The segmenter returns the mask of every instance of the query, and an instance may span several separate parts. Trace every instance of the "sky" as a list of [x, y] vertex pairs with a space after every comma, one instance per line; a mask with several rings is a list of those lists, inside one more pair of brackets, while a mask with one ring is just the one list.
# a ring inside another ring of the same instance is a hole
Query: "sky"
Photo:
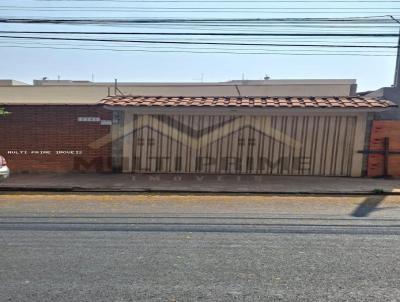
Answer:
[[[359, 56], [333, 55], [328, 56], [260, 54], [160, 52], [147, 52], [164, 50], [166, 46], [146, 45], [146, 52], [137, 51], [141, 48], [132, 48], [128, 51], [94, 50], [95, 49], [128, 49], [127, 46], [115, 45], [108, 46], [87, 42], [54, 42], [4, 39], [0, 40], [0, 53], [1, 59], [0, 78], [18, 80], [31, 83], [32, 79], [39, 79], [43, 78], [106, 81], [117, 79], [121, 82], [177, 82], [222, 81], [246, 79], [251, 80], [260, 80], [267, 74], [273, 79], [356, 79], [359, 85], [359, 91], [371, 90], [392, 85], [396, 58], [394, 50], [386, 51], [392, 56]], [[400, 3], [383, 3], [379, 1], [368, 3], [340, 2], [330, 1], [304, 4], [300, 3], [268, 1], [253, 3], [211, 2], [155, 3], [136, 1], [86, 1], [0, 0], [0, 17], [88, 17], [161, 18], [257, 18], [286, 17], [336, 17], [373, 16], [400, 13]], [[72, 30], [99, 31], [188, 31], [191, 29], [176, 29], [166, 26], [143, 28], [125, 27], [44, 25], [0, 24], [0, 30], [29, 30], [68, 31]], [[134, 7], [169, 9], [178, 8], [190, 8], [189, 12], [154, 11], [148, 12], [132, 12]], [[219, 12], [218, 8], [232, 9], [239, 8], [260, 8], [252, 11]], [[48, 10], [64, 7], [63, 11], [36, 11], [41, 7]], [[394, 26], [384, 32], [397, 33], [398, 29]], [[396, 46], [397, 38], [384, 40]], [[204, 12], [196, 12], [197, 8], [214, 8]], [[278, 8], [274, 12], [261, 10], [261, 8]], [[296, 8], [311, 8], [306, 12], [299, 12]], [[383, 32], [380, 28], [371, 28], [370, 32]], [[359, 7], [371, 7], [371, 10], [363, 10]], [[192, 51], [202, 47], [192, 46]], [[53, 49], [55, 48], [75, 48], [73, 49]], [[342, 8], [345, 13], [338, 13]], [[64, 11], [69, 8], [74, 11]], [[308, 13], [314, 9], [315, 13]]]

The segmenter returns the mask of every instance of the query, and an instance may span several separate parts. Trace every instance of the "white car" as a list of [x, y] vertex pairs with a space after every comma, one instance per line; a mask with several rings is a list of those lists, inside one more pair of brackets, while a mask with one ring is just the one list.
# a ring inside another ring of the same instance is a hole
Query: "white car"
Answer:
[[7, 168], [7, 163], [4, 157], [2, 156], [0, 156], [0, 180], [3, 180], [9, 177], [10, 173], [10, 171], [8, 167]]

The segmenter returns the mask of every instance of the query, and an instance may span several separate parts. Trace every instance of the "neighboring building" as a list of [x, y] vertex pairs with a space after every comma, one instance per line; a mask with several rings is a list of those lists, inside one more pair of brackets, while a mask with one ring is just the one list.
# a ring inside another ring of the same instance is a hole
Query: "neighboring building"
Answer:
[[18, 81], [10, 79], [0, 79], [0, 87], [15, 86], [27, 86], [30, 85], [23, 82]]
[[13, 113], [0, 121], [1, 153], [7, 157], [12, 171], [53, 171], [60, 172], [83, 171], [139, 173], [184, 173], [350, 176], [361, 176], [363, 172], [363, 155], [357, 151], [365, 149], [367, 114], [384, 111], [396, 105], [390, 102], [369, 97], [356, 97], [356, 84], [354, 80], [289, 80], [235, 81], [219, 83], [121, 83], [115, 88], [112, 83], [96, 83], [81, 81], [53, 81], [41, 80], [30, 86], [0, 86], [0, 103]]
[[[383, 98], [391, 101], [398, 105], [400, 105], [400, 88], [390, 87], [385, 87], [375, 91], [371, 91], [364, 96], [368, 97]], [[385, 112], [378, 113], [374, 114], [374, 119], [378, 120], [400, 120], [400, 109], [399, 107], [392, 110]]]
[[0, 98], [1, 103], [16, 104], [95, 104], [100, 100], [109, 95], [124, 94], [122, 95], [160, 96], [272, 96], [351, 96], [356, 94], [356, 80], [286, 80], [236, 81], [216, 83], [118, 83], [117, 88], [114, 83], [96, 83], [85, 81], [61, 81], [35, 80], [33, 85], [18, 86], [14, 85], [4, 86], [0, 85]]
[[385, 137], [387, 140], [387, 151], [386, 160], [384, 154], [372, 153], [367, 157], [366, 156], [364, 165], [365, 169], [365, 174], [371, 177], [379, 177], [386, 174], [388, 175], [385, 177], [400, 177], [400, 155], [395, 153], [400, 151], [400, 88], [392, 87], [385, 87], [375, 91], [371, 91], [361, 94], [366, 97], [370, 97], [384, 99], [391, 101], [397, 105], [397, 108], [393, 108], [392, 110], [381, 112], [370, 113], [368, 117], [366, 138], [367, 136], [366, 149], [373, 151], [378, 151], [383, 152], [385, 148]]

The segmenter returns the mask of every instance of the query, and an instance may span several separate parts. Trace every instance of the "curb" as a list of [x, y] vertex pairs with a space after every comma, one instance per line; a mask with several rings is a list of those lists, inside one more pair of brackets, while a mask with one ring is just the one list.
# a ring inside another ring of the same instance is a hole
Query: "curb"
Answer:
[[385, 191], [381, 192], [371, 191], [289, 191], [291, 192], [283, 191], [256, 191], [224, 190], [190, 190], [168, 189], [146, 188], [132, 188], [128, 189], [124, 188], [94, 188], [72, 187], [17, 187], [11, 186], [9, 187], [0, 187], [0, 194], [5, 193], [16, 193], [20, 192], [29, 193], [115, 193], [127, 194], [132, 193], [150, 193], [181, 194], [185, 193], [190, 194], [233, 194], [256, 195], [332, 195], [338, 196], [345, 195], [351, 195], [358, 196], [362, 195], [391, 196], [400, 196], [400, 192], [393, 192]]

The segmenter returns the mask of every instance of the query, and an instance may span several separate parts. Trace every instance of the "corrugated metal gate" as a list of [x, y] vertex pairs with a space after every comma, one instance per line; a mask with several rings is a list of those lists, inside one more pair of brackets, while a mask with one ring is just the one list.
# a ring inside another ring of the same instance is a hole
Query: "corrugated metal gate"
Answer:
[[125, 127], [130, 127], [129, 139], [124, 143], [132, 144], [124, 148], [124, 156], [130, 158], [125, 163], [124, 171], [140, 173], [198, 173], [221, 174], [254, 174], [277, 175], [313, 175], [350, 176], [351, 172], [356, 124], [357, 120], [356, 116], [223, 116], [177, 115], [131, 115], [132, 120], [125, 121]]

